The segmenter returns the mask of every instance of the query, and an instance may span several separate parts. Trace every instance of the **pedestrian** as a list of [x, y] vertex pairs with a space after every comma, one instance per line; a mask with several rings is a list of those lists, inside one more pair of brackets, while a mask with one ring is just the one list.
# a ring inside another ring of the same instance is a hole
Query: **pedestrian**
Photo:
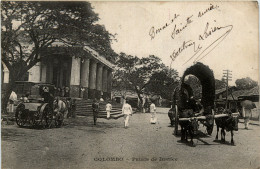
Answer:
[[248, 108], [243, 107], [243, 111], [242, 109], [243, 113], [244, 121], [245, 129], [248, 129], [251, 115], [252, 111], [251, 113], [251, 109], [246, 109]]
[[132, 117], [132, 109], [131, 105], [128, 104], [128, 100], [126, 100], [124, 106], [123, 104], [122, 113], [124, 116], [124, 126], [126, 129], [129, 125], [129, 119], [131, 114]]
[[112, 108], [112, 106], [109, 100], [108, 103], [106, 105], [107, 119], [111, 118], [110, 117], [110, 115]]
[[155, 105], [153, 100], [150, 106], [150, 110], [151, 116], [150, 123], [152, 124], [156, 124], [157, 120], [156, 115], [156, 106]]
[[65, 87], [64, 85], [61, 89], [61, 97], [64, 97], [65, 95]]
[[62, 99], [58, 96], [54, 99], [53, 103], [54, 101], [54, 104], [52, 106], [54, 110], [55, 113], [56, 111], [56, 115], [55, 119], [60, 121], [60, 125], [59, 123], [60, 127], [63, 123], [65, 125], [66, 122], [67, 124], [68, 112], [68, 108], [65, 102], [61, 100]]
[[99, 111], [99, 103], [95, 98], [92, 105], [93, 114], [94, 124], [95, 126], [96, 124], [96, 123]]
[[14, 112], [14, 103], [17, 99], [17, 94], [13, 91], [12, 91], [10, 96], [9, 99], [9, 112]]
[[65, 94], [64, 95], [65, 97], [69, 97], [70, 89], [70, 88], [66, 86], [65, 89]]
[[252, 114], [251, 110], [255, 108], [256, 108], [256, 106], [252, 101], [248, 100], [245, 100], [241, 102], [242, 108], [242, 112], [244, 119], [245, 130], [246, 129], [248, 129], [249, 125], [250, 117], [251, 119]]

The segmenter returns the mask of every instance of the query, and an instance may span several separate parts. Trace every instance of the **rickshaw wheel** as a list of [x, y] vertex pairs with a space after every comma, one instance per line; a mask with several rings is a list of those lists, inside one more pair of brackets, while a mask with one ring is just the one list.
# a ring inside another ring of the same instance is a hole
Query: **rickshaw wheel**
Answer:
[[17, 107], [17, 112], [16, 110], [15, 118], [16, 122], [19, 127], [23, 127], [26, 122], [26, 118], [25, 120], [23, 116], [24, 116], [25, 105], [23, 104], [19, 104]]
[[46, 128], [50, 128], [52, 125], [53, 116], [53, 112], [51, 108], [48, 106], [46, 106], [43, 111], [45, 123], [46, 123], [45, 126]]
[[63, 123], [63, 120], [64, 118], [62, 113], [59, 113], [58, 117], [56, 114], [55, 126], [57, 127], [61, 127]]
[[23, 120], [22, 114], [23, 116], [23, 111], [22, 110], [18, 110], [16, 113], [16, 122], [19, 127], [23, 127], [24, 125], [26, 120], [24, 118]]

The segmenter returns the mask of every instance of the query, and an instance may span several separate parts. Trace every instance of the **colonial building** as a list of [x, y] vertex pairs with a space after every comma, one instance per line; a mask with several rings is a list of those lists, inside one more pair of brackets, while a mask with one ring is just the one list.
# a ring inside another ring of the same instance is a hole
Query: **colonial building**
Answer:
[[[103, 57], [99, 55], [96, 51], [86, 46], [82, 48], [78, 48], [78, 50], [81, 55], [79, 56], [76, 55], [72, 56], [66, 47], [57, 46], [55, 47], [49, 47], [46, 52], [49, 56], [42, 58], [41, 62], [38, 63], [28, 71], [24, 79], [26, 81], [40, 83], [49, 83], [53, 84], [58, 88], [62, 88], [69, 87], [69, 91], [70, 97], [76, 97], [90, 99], [103, 97], [104, 98], [110, 98], [111, 96], [112, 71], [114, 65]], [[7, 68], [3, 66], [4, 68], [2, 74], [2, 81], [3, 85], [9, 81], [9, 73]]]

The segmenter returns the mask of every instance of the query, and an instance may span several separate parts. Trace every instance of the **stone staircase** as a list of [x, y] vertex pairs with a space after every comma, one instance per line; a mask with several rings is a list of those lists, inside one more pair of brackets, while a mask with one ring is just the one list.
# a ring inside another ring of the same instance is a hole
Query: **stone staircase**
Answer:
[[[93, 101], [91, 100], [87, 100], [81, 99], [76, 101], [76, 115], [81, 116], [93, 116], [92, 105]], [[117, 103], [111, 103], [112, 105], [111, 118], [118, 118], [122, 116], [122, 105]], [[105, 107], [107, 102], [100, 102], [100, 105], [99, 118], [106, 118], [106, 112]]]

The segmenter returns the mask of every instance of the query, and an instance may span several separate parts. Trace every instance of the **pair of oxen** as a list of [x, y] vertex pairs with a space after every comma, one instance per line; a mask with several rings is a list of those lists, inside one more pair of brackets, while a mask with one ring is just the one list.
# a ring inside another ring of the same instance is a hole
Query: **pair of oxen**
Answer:
[[[178, 121], [181, 127], [181, 141], [183, 141], [187, 142], [188, 140], [188, 136], [189, 134], [191, 140], [190, 143], [192, 146], [196, 146], [195, 145], [193, 141], [194, 136], [198, 133], [199, 123], [199, 121], [206, 127], [207, 133], [209, 135], [211, 135], [213, 131], [214, 121], [214, 119], [217, 127], [217, 133], [215, 139], [218, 140], [218, 134], [220, 127], [221, 129], [221, 142], [225, 143], [225, 137], [226, 133], [225, 131], [231, 132], [231, 145], [235, 145], [234, 138], [233, 140], [234, 132], [234, 131], [238, 131], [238, 116], [233, 116], [231, 111], [227, 109], [227, 110], [221, 107], [213, 110], [211, 106], [209, 106], [199, 113], [200, 110], [192, 109], [179, 109], [178, 113], [180, 119], [183, 118], [189, 118], [189, 120], [182, 121]], [[213, 116], [218, 114], [224, 114], [227, 116], [216, 118]], [[204, 116], [207, 118], [200, 121], [198, 117], [198, 116]]]
[[[215, 108], [214, 103], [214, 92], [210, 93], [205, 89], [202, 97], [201, 102], [196, 102], [193, 97], [193, 93], [192, 89], [188, 84], [183, 83], [178, 87], [176, 88], [173, 94], [173, 99], [172, 112], [178, 112], [178, 121], [181, 127], [181, 141], [188, 141], [188, 134], [191, 139], [191, 145], [194, 146], [193, 137], [197, 134], [199, 126], [199, 122], [206, 126], [208, 136], [211, 135], [213, 130], [214, 124], [214, 119], [216, 123], [217, 129], [216, 141], [218, 137], [219, 128], [221, 128], [221, 141], [225, 143], [225, 135], [226, 135], [225, 131], [231, 131], [231, 145], [235, 145], [233, 137], [234, 135], [234, 131], [238, 130], [238, 116], [232, 116], [232, 112], [227, 109], [221, 108]], [[218, 118], [214, 117], [218, 114], [226, 114]], [[204, 116], [204, 119], [200, 118], [200, 116]], [[187, 120], [180, 120], [184, 118]], [[169, 116], [171, 119], [170, 113]], [[171, 122], [172, 124], [172, 119]]]

